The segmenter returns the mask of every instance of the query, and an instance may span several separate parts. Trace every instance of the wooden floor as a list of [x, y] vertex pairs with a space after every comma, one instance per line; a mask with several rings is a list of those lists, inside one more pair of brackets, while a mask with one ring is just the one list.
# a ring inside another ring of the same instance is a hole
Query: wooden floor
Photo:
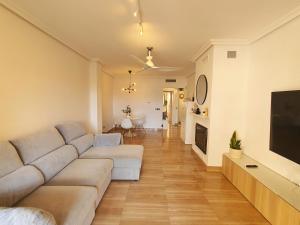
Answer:
[[180, 133], [180, 128], [174, 127], [167, 131], [147, 131], [147, 135], [139, 135], [131, 139], [127, 138], [124, 143], [132, 143], [141, 144], [145, 146], [143, 165], [140, 181], [136, 182], [118, 181], [113, 181], [109, 187], [97, 210], [93, 225], [267, 225], [269, 224], [263, 217], [237, 190], [221, 173], [211, 173], [205, 172], [205, 168], [203, 164], [192, 151], [190, 145], [184, 145], [179, 137]]

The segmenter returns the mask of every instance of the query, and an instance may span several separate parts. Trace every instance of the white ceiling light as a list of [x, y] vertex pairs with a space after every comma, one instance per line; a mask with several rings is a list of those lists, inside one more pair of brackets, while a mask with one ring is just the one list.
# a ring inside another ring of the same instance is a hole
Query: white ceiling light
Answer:
[[146, 61], [145, 61], [134, 55], [129, 55], [132, 57], [139, 63], [143, 65], [143, 69], [135, 73], [139, 73], [147, 70], [154, 69], [165, 72], [178, 71], [176, 70], [182, 69], [178, 67], [160, 66], [156, 66], [152, 60], [153, 58], [152, 54], [153, 48], [154, 47], [147, 47], [147, 52]]

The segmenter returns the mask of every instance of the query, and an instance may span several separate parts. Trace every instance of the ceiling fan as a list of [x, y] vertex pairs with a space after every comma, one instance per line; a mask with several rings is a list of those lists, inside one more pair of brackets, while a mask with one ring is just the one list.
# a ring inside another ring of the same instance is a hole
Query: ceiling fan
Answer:
[[133, 58], [139, 63], [143, 65], [143, 69], [139, 71], [135, 72], [135, 74], [138, 73], [148, 70], [158, 70], [163, 72], [167, 72], [176, 71], [182, 68], [177, 67], [161, 66], [156, 66], [153, 61], [152, 62], [153, 56], [151, 54], [153, 50], [153, 47], [147, 47], [147, 52], [146, 61], [144, 61], [138, 57], [134, 55], [129, 55]]

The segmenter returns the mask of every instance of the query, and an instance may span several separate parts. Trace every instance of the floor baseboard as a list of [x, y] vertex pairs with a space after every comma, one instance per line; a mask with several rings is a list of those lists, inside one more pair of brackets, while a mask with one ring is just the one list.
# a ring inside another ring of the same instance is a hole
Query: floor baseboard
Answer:
[[222, 171], [222, 167], [216, 166], [206, 166], [206, 171], [209, 172], [221, 172]]
[[195, 153], [205, 166], [206, 167], [206, 171], [209, 172], [222, 172], [222, 167], [220, 166], [207, 166], [206, 164], [201, 157], [197, 151], [192, 148], [192, 151]]

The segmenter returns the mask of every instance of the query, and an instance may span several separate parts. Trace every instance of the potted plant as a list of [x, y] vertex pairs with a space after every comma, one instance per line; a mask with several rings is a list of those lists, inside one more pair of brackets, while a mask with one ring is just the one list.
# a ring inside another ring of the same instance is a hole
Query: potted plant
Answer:
[[233, 158], [240, 158], [242, 154], [241, 144], [241, 140], [237, 139], [237, 134], [235, 130], [230, 140], [230, 156]]
[[126, 117], [130, 117], [131, 115], [131, 111], [132, 111], [130, 106], [128, 104], [126, 108], [127, 109], [122, 109], [122, 112], [126, 114]]

